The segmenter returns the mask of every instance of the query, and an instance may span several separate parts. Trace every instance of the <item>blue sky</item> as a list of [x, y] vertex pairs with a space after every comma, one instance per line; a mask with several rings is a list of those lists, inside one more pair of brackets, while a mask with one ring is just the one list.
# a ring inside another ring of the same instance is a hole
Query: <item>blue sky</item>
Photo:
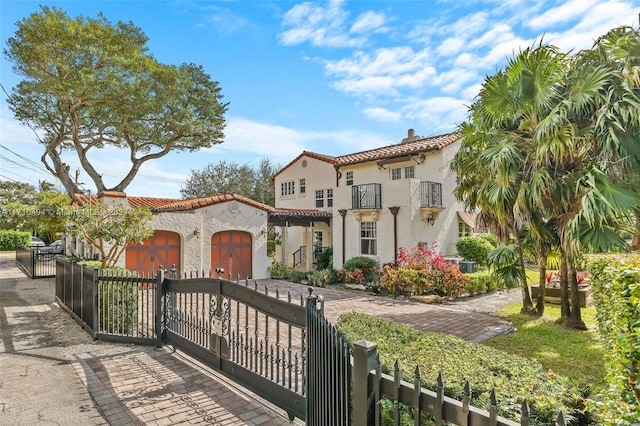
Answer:
[[[131, 21], [147, 35], [149, 51], [161, 62], [175, 64], [190, 62], [201, 65], [220, 84], [225, 101], [229, 103], [224, 144], [195, 153], [174, 154], [146, 164], [126, 191], [129, 195], [179, 197], [179, 190], [189, 173], [221, 160], [256, 166], [262, 157], [282, 166], [305, 150], [334, 156], [397, 143], [413, 128], [419, 135], [428, 136], [451, 132], [466, 118], [468, 109], [485, 77], [501, 69], [512, 54], [542, 40], [565, 51], [589, 48], [597, 37], [620, 25], [638, 26], [639, 0], [549, 0], [329, 1], [315, 2], [289, 1], [212, 1], [198, 0], [158, 1], [58, 1], [0, 0], [0, 33], [3, 47], [16, 30], [15, 23], [39, 9], [39, 4], [58, 7], [71, 16], [96, 16], [101, 11], [110, 22]], [[36, 184], [40, 180], [56, 181], [39, 165], [43, 149], [32, 131], [13, 120], [3, 93], [0, 102], [0, 180], [10, 179]], [[129, 168], [123, 153], [109, 149], [92, 158], [108, 185], [120, 180]], [[0, 68], [0, 82], [8, 92], [19, 80], [3, 56]], [[76, 169], [79, 161], [68, 155], [66, 162]], [[81, 175], [81, 182], [91, 181]]]

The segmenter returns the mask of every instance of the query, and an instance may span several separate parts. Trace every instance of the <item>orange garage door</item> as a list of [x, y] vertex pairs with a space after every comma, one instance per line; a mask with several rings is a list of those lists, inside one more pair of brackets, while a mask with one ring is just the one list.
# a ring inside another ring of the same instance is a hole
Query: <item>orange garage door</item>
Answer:
[[171, 269], [171, 265], [175, 264], [178, 269], [180, 268], [180, 237], [177, 233], [166, 231], [155, 231], [153, 235], [147, 239], [143, 240], [142, 244], [131, 244], [126, 251], [126, 268], [130, 270], [137, 271], [143, 273], [155, 273], [160, 265], [165, 269]]
[[250, 233], [239, 231], [223, 231], [213, 235], [211, 241], [211, 270], [215, 274], [215, 268], [223, 268], [225, 278], [231, 274], [231, 278], [235, 280], [238, 276], [242, 279], [247, 278], [252, 278], [252, 238]]

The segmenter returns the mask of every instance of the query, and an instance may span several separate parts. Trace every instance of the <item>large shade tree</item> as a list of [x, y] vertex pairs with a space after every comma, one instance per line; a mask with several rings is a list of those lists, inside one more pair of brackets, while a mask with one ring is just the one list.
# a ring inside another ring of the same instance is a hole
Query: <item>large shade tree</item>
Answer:
[[239, 164], [222, 160], [215, 164], [209, 164], [201, 170], [192, 170], [181, 189], [181, 195], [185, 198], [196, 198], [221, 193], [235, 193], [252, 199], [268, 205], [274, 205], [275, 201], [274, 185], [270, 178], [281, 167], [273, 165], [268, 158], [263, 158], [256, 169], [248, 164]]
[[[34, 13], [20, 21], [15, 35], [8, 40], [4, 55], [13, 65], [15, 72], [24, 78], [12, 90], [7, 103], [17, 120], [35, 129], [41, 137], [39, 141], [45, 148], [41, 159], [47, 169], [58, 178], [70, 196], [80, 191], [79, 170], [72, 170], [65, 160], [64, 153], [75, 153], [82, 168], [94, 183], [97, 191], [124, 191], [145, 162], [160, 158], [173, 151], [196, 151], [222, 142], [226, 104], [222, 102], [221, 88], [201, 67], [193, 64], [171, 65], [160, 63], [147, 51], [147, 36], [131, 23], [120, 22], [113, 24], [100, 14], [96, 19], [80, 16], [74, 19], [59, 9], [42, 7], [40, 12]], [[105, 185], [96, 158], [90, 159], [88, 155], [109, 147], [125, 150], [132, 164], [121, 181], [112, 186]]]

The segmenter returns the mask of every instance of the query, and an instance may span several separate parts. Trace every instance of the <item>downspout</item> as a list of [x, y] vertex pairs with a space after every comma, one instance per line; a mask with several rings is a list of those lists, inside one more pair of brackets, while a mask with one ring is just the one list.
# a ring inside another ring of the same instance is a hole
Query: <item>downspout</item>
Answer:
[[397, 215], [400, 207], [394, 206], [395, 207], [390, 207], [389, 209], [393, 216], [393, 231], [394, 251], [394, 261], [397, 265], [398, 244], [397, 235]]
[[346, 238], [345, 234], [346, 222], [346, 216], [347, 210], [345, 209], [339, 209], [338, 211], [342, 218], [342, 265], [344, 265], [345, 261], [345, 251], [346, 243], [345, 245]]

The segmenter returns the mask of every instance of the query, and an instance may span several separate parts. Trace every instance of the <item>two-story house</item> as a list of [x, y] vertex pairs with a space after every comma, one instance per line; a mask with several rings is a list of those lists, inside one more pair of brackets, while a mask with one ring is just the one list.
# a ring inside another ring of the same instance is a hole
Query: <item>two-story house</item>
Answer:
[[455, 133], [425, 138], [417, 136], [411, 128], [407, 137], [397, 144], [336, 157], [305, 151], [293, 160], [273, 176], [276, 192], [276, 209], [286, 209], [330, 212], [331, 220], [323, 222], [309, 221], [306, 227], [286, 222], [281, 227], [281, 243], [276, 253], [276, 260], [303, 270], [313, 270], [315, 254], [327, 247], [333, 247], [333, 265], [338, 270], [345, 261], [356, 256], [367, 256], [375, 259], [381, 264], [394, 261], [400, 248], [409, 249], [418, 245], [436, 246], [446, 255], [455, 257], [455, 245], [459, 236], [471, 234], [474, 217], [463, 212], [463, 205], [455, 199], [453, 193], [457, 178], [449, 166], [460, 146], [460, 136]]

